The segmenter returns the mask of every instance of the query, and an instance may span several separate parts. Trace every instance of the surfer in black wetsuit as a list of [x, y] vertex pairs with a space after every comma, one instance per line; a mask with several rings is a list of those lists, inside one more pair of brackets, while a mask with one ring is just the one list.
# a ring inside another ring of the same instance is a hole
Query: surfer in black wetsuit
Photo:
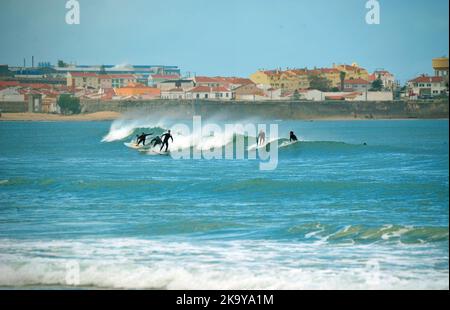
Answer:
[[150, 143], [151, 144], [153, 144], [153, 147], [156, 147], [154, 146], [159, 145], [163, 143], [163, 142], [159, 136], [157, 136], [151, 140]]
[[294, 142], [298, 141], [297, 137], [296, 136], [292, 130], [290, 133], [290, 142], [294, 141]]
[[143, 133], [139, 136], [137, 136], [137, 146], [139, 146], [142, 142], [143, 146], [145, 146], [145, 144], [147, 136], [149, 136], [153, 135], [153, 133], [147, 134]]
[[168, 150], [168, 143], [169, 139], [172, 139], [172, 143], [173, 142], [173, 138], [171, 134], [171, 132], [169, 129], [168, 132], [162, 135], [161, 138], [162, 140], [163, 138], [163, 142], [162, 145], [160, 149], [161, 152], [164, 147], [165, 145], [166, 147], [165, 152], [169, 151]]

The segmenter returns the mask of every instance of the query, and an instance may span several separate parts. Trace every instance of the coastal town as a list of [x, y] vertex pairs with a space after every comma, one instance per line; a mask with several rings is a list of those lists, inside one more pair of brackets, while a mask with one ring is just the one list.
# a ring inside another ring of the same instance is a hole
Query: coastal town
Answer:
[[241, 102], [264, 101], [366, 101], [423, 100], [448, 98], [448, 57], [443, 57], [430, 60], [430, 67], [433, 71], [433, 75], [423, 74], [412, 78], [402, 86], [393, 73], [383, 69], [378, 69], [371, 72], [356, 63], [348, 64], [334, 64], [326, 68], [289, 68], [261, 69], [246, 77], [197, 76], [190, 73], [183, 74], [178, 66], [154, 65], [84, 65], [68, 64], [61, 60], [55, 65], [45, 62], [40, 62], [35, 66], [34, 56], [31, 60], [31, 66], [27, 66], [25, 58], [23, 66], [15, 67], [0, 64], [0, 111], [5, 113], [10, 112], [29, 112], [63, 114], [73, 114], [80, 113], [79, 109], [71, 107], [73, 102], [101, 101], [106, 103], [116, 101], [183, 100], [208, 100]]

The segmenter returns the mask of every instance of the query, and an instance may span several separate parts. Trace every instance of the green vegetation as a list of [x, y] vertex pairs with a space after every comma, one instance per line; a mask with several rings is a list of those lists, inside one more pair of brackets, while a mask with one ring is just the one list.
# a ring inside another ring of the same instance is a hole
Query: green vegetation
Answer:
[[319, 75], [310, 75], [308, 77], [310, 85], [310, 89], [314, 89], [326, 92], [330, 90], [331, 82], [326, 78]]
[[81, 112], [81, 107], [79, 98], [73, 97], [72, 95], [68, 94], [62, 94], [64, 95], [60, 95], [60, 96], [57, 103], [60, 108], [62, 113], [66, 115], [71, 114], [80, 114]]
[[371, 91], [381, 91], [383, 88], [383, 84], [382, 80], [378, 79], [376, 79], [376, 80], [372, 82], [372, 86]]
[[62, 60], [58, 60], [58, 64], [56, 65], [60, 68], [63, 68], [68, 67], [68, 64], [66, 63]]
[[340, 90], [343, 91], [344, 89], [344, 83], [346, 76], [346, 72], [342, 71], [340, 73]]

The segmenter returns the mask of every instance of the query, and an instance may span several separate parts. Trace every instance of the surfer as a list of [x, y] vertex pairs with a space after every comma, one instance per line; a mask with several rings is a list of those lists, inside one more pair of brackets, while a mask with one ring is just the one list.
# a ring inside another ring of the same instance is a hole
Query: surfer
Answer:
[[168, 132], [162, 135], [161, 138], [162, 140], [163, 138], [163, 142], [162, 145], [160, 149], [161, 152], [165, 145], [166, 147], [165, 152], [169, 151], [168, 150], [168, 145], [169, 147], [168, 143], [169, 139], [172, 139], [172, 143], [173, 142], [173, 138], [171, 134], [171, 132], [169, 129]]
[[290, 142], [294, 141], [295, 142], [299, 140], [297, 138], [293, 131], [290, 131]]
[[142, 142], [143, 146], [145, 146], [145, 144], [147, 136], [149, 136], [153, 135], [153, 133], [147, 134], [143, 133], [139, 136], [137, 136], [137, 146], [139, 146]]
[[260, 130], [258, 137], [258, 139], [257, 144], [260, 145], [264, 145], [265, 141], [265, 132], [262, 130]]
[[154, 146], [159, 145], [163, 143], [163, 142], [159, 136], [157, 136], [151, 140], [150, 143], [151, 144], [153, 144], [153, 147], [156, 147]]

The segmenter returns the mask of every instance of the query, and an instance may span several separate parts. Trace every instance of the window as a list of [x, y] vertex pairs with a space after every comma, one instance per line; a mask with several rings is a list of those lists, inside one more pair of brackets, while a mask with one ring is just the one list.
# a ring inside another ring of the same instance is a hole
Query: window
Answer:
[[205, 97], [203, 98], [207, 99], [208, 98], [208, 94], [205, 94]]
[[196, 94], [196, 98], [199, 99], [200, 97], [200, 95], [198, 94]]
[[226, 93], [226, 97], [228, 98], [229, 97], [229, 93]]

